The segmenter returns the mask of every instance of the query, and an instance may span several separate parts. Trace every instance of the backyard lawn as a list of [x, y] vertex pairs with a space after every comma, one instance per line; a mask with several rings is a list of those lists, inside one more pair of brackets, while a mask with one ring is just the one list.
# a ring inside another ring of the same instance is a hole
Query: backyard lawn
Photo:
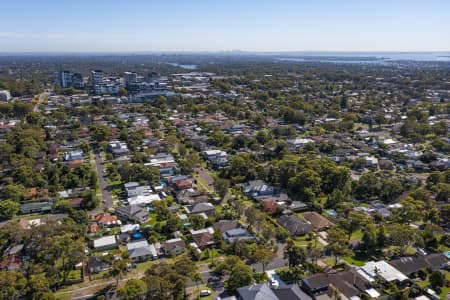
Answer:
[[350, 264], [357, 266], [361, 266], [365, 265], [368, 260], [368, 258], [363, 257], [359, 257], [355, 255], [353, 256], [346, 256], [341, 258]]

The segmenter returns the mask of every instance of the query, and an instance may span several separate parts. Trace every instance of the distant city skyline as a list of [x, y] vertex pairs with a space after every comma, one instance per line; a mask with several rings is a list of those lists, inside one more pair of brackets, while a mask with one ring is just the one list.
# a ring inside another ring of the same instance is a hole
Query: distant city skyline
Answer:
[[175, 52], [224, 51], [237, 50], [258, 52], [305, 51], [341, 51], [364, 52], [389, 51], [450, 51], [450, 0], [399, 0], [395, 1], [379, 0], [356, 1], [320, 0], [315, 1], [293, 0], [278, 1], [272, 0], [223, 1], [207, 0], [177, 0], [165, 1], [125, 0], [108, 1], [104, 0], [86, 1], [23, 0], [5, 1], [1, 3], [3, 14], [0, 20], [0, 52]]

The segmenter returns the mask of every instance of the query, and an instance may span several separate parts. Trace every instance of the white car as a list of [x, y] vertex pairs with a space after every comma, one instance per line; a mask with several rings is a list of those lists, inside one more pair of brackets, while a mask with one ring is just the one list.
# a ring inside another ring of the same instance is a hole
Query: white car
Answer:
[[200, 291], [200, 296], [203, 297], [211, 295], [211, 291], [207, 289], [203, 290]]

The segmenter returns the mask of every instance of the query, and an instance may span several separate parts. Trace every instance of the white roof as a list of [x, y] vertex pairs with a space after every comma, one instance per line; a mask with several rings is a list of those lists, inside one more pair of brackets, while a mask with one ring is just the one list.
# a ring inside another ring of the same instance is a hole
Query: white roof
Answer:
[[127, 224], [121, 227], [121, 233], [131, 232], [134, 231], [139, 230], [139, 225], [137, 224]]
[[116, 240], [115, 236], [104, 236], [106, 237], [102, 237], [93, 241], [93, 244], [94, 248], [102, 247], [107, 246], [116, 245]]
[[156, 194], [151, 194], [149, 195], [138, 195], [127, 199], [129, 204], [131, 205], [140, 204], [148, 204], [154, 201], [158, 201], [162, 199]]
[[197, 230], [190, 230], [190, 232], [192, 235], [199, 234], [207, 232], [211, 234], [214, 234], [214, 229], [212, 227], [208, 227], [208, 228]]
[[365, 290], [365, 291], [369, 296], [373, 298], [377, 298], [381, 295], [378, 291], [373, 288], [369, 289]]
[[386, 139], [382, 142], [387, 145], [394, 144], [395, 144], [398, 142], [392, 139]]
[[364, 270], [360, 269], [359, 270], [358, 268], [357, 273], [360, 275], [369, 282], [373, 282], [375, 281], [373, 277], [369, 276]]
[[204, 150], [204, 154], [208, 155], [206, 156], [214, 155], [218, 155], [223, 153], [226, 154], [224, 151], [220, 150], [206, 150], [205, 152]]
[[130, 251], [137, 248], [148, 247], [149, 245], [149, 243], [145, 240], [139, 240], [141, 241], [132, 242], [128, 243], [127, 246], [128, 251]]
[[287, 141], [288, 143], [297, 144], [304, 144], [311, 143], [315, 142], [311, 139], [307, 138], [294, 138], [296, 139], [291, 139]]
[[406, 276], [401, 272], [383, 260], [375, 262], [371, 261], [366, 263], [362, 268], [369, 276], [374, 277], [378, 274], [379, 275], [385, 279], [386, 281], [391, 282], [397, 280], [401, 282], [409, 278]]
[[431, 299], [426, 296], [422, 295], [421, 296], [414, 298], [417, 300], [429, 300]]

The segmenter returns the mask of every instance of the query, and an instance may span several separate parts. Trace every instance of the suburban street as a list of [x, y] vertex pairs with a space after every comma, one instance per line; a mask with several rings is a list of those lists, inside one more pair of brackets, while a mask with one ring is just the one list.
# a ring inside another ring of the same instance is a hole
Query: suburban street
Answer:
[[97, 170], [97, 175], [98, 173], [100, 187], [103, 201], [103, 207], [106, 211], [107, 210], [113, 207], [113, 199], [110, 191], [109, 190], [107, 181], [105, 176], [105, 172], [102, 159], [100, 155], [100, 153], [95, 153], [95, 162]]

